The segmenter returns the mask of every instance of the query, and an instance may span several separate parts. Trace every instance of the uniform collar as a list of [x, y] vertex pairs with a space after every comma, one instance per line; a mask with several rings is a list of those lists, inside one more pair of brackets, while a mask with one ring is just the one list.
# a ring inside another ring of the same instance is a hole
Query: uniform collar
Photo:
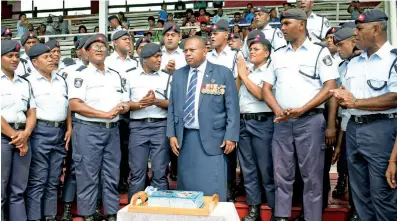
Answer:
[[201, 73], [205, 73], [206, 68], [207, 64], [207, 59], [205, 59], [205, 60], [199, 67], [195, 68], [190, 67], [189, 73], [194, 72], [192, 71], [196, 69]]
[[[122, 60], [122, 57], [117, 53], [119, 52], [115, 51], [110, 55], [117, 60]], [[127, 55], [125, 60], [128, 61], [130, 61], [132, 59]]]
[[[387, 40], [378, 51], [372, 55], [370, 56], [376, 56], [382, 60], [388, 58], [389, 55], [390, 57], [390, 52], [393, 48], [389, 42]], [[367, 59], [368, 59], [367, 55], [367, 51], [363, 51], [360, 56], [360, 58]]]
[[[306, 37], [305, 41], [303, 43], [297, 50], [302, 49], [300, 48], [305, 48], [307, 50], [314, 44], [309, 40], [310, 39]], [[287, 51], [290, 50], [294, 51], [292, 47], [291, 43], [288, 43], [287, 47]]]
[[[22, 81], [20, 76], [19, 75], [15, 73], [15, 72], [14, 70], [14, 75], [13, 82], [18, 81]], [[4, 77], [5, 78], [6, 78], [11, 81], [3, 72], [0, 68], [0, 79]]]
[[269, 23], [261, 30], [271, 30], [272, 28]]
[[160, 75], [159, 71], [160, 73], [160, 70], [156, 72], [154, 72], [151, 74], [150, 75], [143, 71], [143, 70], [142, 68], [142, 73], [139, 75], [153, 76], [159, 76]]
[[268, 60], [265, 64], [258, 68], [254, 70], [254, 66], [253, 65], [249, 67], [250, 72], [254, 73], [259, 72], [265, 72], [267, 68], [268, 62], [269, 62]]
[[183, 54], [182, 48], [181, 50], [179, 47], [169, 54], [167, 52], [166, 48], [165, 47], [161, 47], [163, 48], [161, 49], [163, 54], [168, 54], [168, 55], [177, 54]]
[[226, 46], [220, 54], [219, 56], [218, 55], [215, 48], [214, 50], [213, 48], [212, 52], [212, 56], [213, 55], [217, 57], [219, 57], [220, 55], [225, 54], [227, 55], [232, 51], [229, 45], [226, 45]]
[[308, 16], [308, 20], [310, 18], [314, 18], [319, 17], [312, 11], [310, 15]]
[[[37, 80], [41, 80], [42, 79], [47, 80], [44, 76], [39, 73], [36, 69], [34, 69], [32, 75], [33, 73], [33, 75]], [[55, 71], [52, 71], [51, 74], [51, 81], [55, 81], [53, 80], [58, 79], [58, 76]]]
[[87, 69], [91, 71], [96, 71], [94, 72], [99, 73], [103, 75], [104, 74], [107, 72], [109, 72], [109, 68], [105, 65], [105, 73], [104, 73], [96, 68], [92, 63], [89, 63], [87, 67]]

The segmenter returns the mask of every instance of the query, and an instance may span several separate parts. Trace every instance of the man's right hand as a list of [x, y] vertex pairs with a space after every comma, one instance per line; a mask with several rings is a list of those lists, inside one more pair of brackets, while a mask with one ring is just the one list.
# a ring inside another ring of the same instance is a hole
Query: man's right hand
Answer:
[[176, 137], [170, 137], [169, 139], [171, 148], [173, 152], [176, 156], [179, 156], [179, 146], [178, 141]]
[[174, 60], [170, 60], [166, 66], [165, 69], [168, 73], [171, 73], [175, 71], [175, 62]]
[[116, 105], [113, 109], [108, 112], [107, 113], [107, 118], [109, 119], [113, 119], [119, 115], [122, 110], [123, 112], [123, 106], [120, 102], [120, 104]]

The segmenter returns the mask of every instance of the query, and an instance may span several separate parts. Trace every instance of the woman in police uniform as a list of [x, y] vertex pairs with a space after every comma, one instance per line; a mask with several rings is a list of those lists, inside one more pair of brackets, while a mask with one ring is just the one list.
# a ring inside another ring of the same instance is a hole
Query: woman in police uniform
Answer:
[[[20, 60], [19, 50], [21, 45], [15, 41], [9, 40], [1, 40], [1, 70], [0, 74], [1, 102], [1, 192], [1, 220], [6, 220], [4, 217], [4, 211], [8, 211], [8, 221], [19, 221], [27, 219], [25, 209], [24, 193], [27, 186], [31, 156], [31, 152], [29, 149], [29, 137], [34, 127], [36, 122], [35, 103], [32, 96], [29, 82], [14, 73], [17, 68]], [[8, 208], [4, 205], [8, 200]]]

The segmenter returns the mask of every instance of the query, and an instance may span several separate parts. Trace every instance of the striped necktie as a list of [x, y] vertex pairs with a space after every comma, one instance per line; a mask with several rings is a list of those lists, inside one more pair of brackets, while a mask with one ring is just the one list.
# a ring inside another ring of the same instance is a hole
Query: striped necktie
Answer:
[[184, 106], [184, 117], [183, 119], [186, 124], [186, 125], [190, 125], [195, 119], [195, 97], [196, 93], [197, 81], [198, 73], [197, 75], [198, 70], [196, 69], [194, 69], [192, 73], [192, 75], [189, 82], [187, 90], [186, 99]]

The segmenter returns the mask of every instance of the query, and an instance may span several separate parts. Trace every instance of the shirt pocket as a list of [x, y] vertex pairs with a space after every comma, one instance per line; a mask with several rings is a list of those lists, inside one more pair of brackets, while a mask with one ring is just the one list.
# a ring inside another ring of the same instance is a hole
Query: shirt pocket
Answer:
[[376, 96], [387, 93], [388, 91], [387, 83], [389, 79], [388, 71], [383, 71], [383, 73], [381, 72], [372, 73], [372, 72], [367, 76], [366, 81], [367, 86], [371, 92], [371, 95]]

